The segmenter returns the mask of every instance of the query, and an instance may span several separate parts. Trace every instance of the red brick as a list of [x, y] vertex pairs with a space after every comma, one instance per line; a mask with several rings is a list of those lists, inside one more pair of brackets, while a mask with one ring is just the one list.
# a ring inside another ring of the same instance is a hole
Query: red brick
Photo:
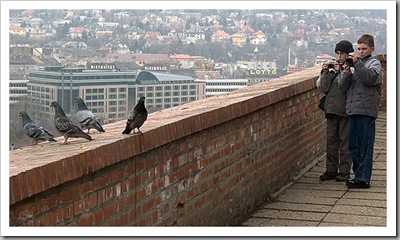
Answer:
[[20, 189], [20, 185], [18, 180], [18, 176], [14, 176], [10, 177], [10, 190], [9, 194], [10, 200], [10, 204], [13, 204], [22, 200]]
[[48, 166], [50, 165], [44, 165], [40, 167], [42, 173], [42, 177], [43, 185], [44, 189], [47, 190], [51, 188], [52, 187], [51, 180], [51, 176], [49, 172], [50, 171]]
[[23, 200], [29, 196], [29, 188], [26, 176], [26, 172], [22, 172], [17, 175], [18, 180], [20, 189], [21, 196]]
[[66, 219], [70, 218], [74, 216], [74, 204], [73, 203], [66, 205], [64, 208], [64, 215], [65, 219]]
[[124, 169], [122, 168], [118, 168], [109, 173], [110, 176], [109, 181], [111, 183], [123, 180], [124, 178]]
[[100, 205], [105, 202], [106, 197], [106, 193], [105, 189], [101, 189], [103, 190], [99, 190], [97, 193], [97, 204]]
[[65, 209], [63, 208], [58, 208], [60, 209], [56, 209], [54, 213], [55, 213], [55, 224], [57, 224], [63, 221], [64, 221], [65, 213]]
[[78, 188], [77, 193], [78, 191], [79, 196], [81, 196], [81, 197], [86, 195], [93, 191], [93, 181], [88, 181], [83, 183], [76, 188]]
[[93, 214], [90, 214], [78, 220], [76, 223], [77, 226], [93, 226], [95, 220], [95, 216], [94, 218]]
[[114, 215], [115, 213], [116, 215], [117, 207], [117, 203], [115, 202], [111, 202], [111, 203], [104, 207], [103, 209], [103, 213], [104, 219], [106, 219]]
[[82, 213], [83, 213], [83, 207], [84, 209], [83, 202], [82, 200], [77, 200], [79, 201], [75, 201], [73, 204], [74, 208], [74, 216], [78, 215]]
[[129, 215], [126, 213], [124, 214], [115, 220], [115, 226], [127, 226], [128, 224]]
[[97, 199], [98, 201], [97, 197], [97, 193], [95, 192], [96, 193], [92, 193], [89, 197], [90, 201], [89, 203], [90, 209], [91, 209], [97, 206]]
[[100, 188], [102, 188], [108, 185], [109, 181], [109, 176], [111, 175], [107, 174], [105, 174], [103, 175], [98, 177], [94, 179], [94, 184], [93, 182], [94, 188], [94, 190], [96, 190]]
[[94, 225], [98, 226], [103, 220], [104, 219], [103, 215], [103, 211], [104, 212], [102, 208], [101, 208], [97, 210], [93, 213], [94, 219]]
[[39, 203], [37, 204], [38, 206], [38, 211], [40, 212], [44, 212], [50, 209], [58, 207], [60, 203], [60, 199], [58, 195], [54, 194], [53, 194], [51, 195], [50, 195], [41, 199]]
[[111, 187], [106, 188], [105, 195], [105, 201], [108, 201], [114, 197], [114, 189], [111, 185]]

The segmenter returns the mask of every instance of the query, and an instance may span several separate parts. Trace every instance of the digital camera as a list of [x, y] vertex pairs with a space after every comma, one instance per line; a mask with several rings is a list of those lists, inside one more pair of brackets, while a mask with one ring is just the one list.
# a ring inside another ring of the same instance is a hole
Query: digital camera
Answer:
[[354, 67], [354, 65], [352, 57], [347, 57], [344, 63], [346, 65], [350, 67]]
[[[354, 67], [354, 65], [353, 58], [351, 57], [347, 57], [344, 63], [346, 65], [350, 67]], [[359, 59], [359, 57], [356, 58]]]
[[339, 63], [338, 62], [338, 60], [332, 60], [328, 62], [328, 69], [333, 69], [335, 64]]

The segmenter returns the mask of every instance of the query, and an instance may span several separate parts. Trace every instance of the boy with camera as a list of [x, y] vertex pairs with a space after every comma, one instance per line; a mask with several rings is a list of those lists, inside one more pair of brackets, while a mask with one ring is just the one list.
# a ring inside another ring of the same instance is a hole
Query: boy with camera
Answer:
[[346, 92], [340, 89], [338, 83], [338, 78], [343, 73], [341, 70], [341, 66], [345, 63], [349, 53], [354, 52], [353, 45], [348, 41], [344, 40], [335, 45], [335, 49], [338, 59], [336, 62], [327, 62], [323, 63], [320, 77], [318, 87], [326, 96], [324, 109], [327, 121], [326, 132], [326, 171], [319, 177], [322, 181], [334, 179], [343, 182], [349, 179], [349, 176], [351, 168], [351, 159], [348, 147], [348, 117], [346, 113]]
[[375, 120], [378, 115], [380, 101], [381, 97], [382, 79], [382, 69], [380, 61], [374, 58], [372, 54], [374, 51], [374, 37], [365, 33], [357, 40], [357, 46], [359, 57], [353, 52], [349, 52], [349, 56], [353, 59], [353, 68], [346, 64], [343, 65], [343, 74], [339, 78], [339, 86], [343, 91], [347, 92], [346, 113], [349, 117], [349, 149], [353, 165], [354, 178], [346, 181], [346, 185], [350, 188], [370, 188], [370, 182], [372, 171], [373, 150], [375, 139]]

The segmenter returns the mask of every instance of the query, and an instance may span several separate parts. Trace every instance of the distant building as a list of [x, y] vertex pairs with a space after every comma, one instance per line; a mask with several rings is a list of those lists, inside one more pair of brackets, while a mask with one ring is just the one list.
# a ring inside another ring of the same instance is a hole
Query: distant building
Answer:
[[167, 108], [178, 106], [185, 103], [199, 100], [205, 98], [205, 82], [198, 82], [193, 78], [188, 76], [184, 76], [151, 71], [142, 71], [138, 73], [136, 81], [136, 92], [135, 99], [137, 99], [141, 96], [146, 96], [146, 106], [149, 111], [155, 111]]
[[212, 97], [218, 95], [228, 93], [248, 86], [249, 84], [249, 80], [245, 79], [198, 79], [197, 82], [205, 82], [205, 86], [206, 98]]
[[26, 100], [27, 94], [27, 84], [28, 80], [26, 76], [16, 75], [12, 75], [11, 77], [10, 75], [9, 86], [9, 100], [11, 104], [14, 103]]
[[27, 91], [28, 103], [31, 107], [32, 111], [45, 117], [53, 117], [54, 111], [49, 108], [51, 101], [57, 100], [67, 114], [73, 113], [75, 109], [74, 99], [79, 96], [84, 99], [85, 103], [102, 123], [107, 123], [126, 118], [130, 108], [136, 103], [135, 96], [135, 88], [136, 72], [124, 72], [101, 70], [86, 70], [82, 68], [47, 67], [42, 71], [31, 71], [28, 76]]
[[53, 117], [54, 111], [50, 109], [50, 103], [55, 100], [60, 103], [67, 115], [75, 112], [75, 104], [74, 99], [79, 96], [83, 99], [88, 107], [102, 123], [108, 123], [127, 118], [127, 114], [136, 103], [140, 96], [146, 96], [146, 107], [150, 112], [180, 105], [185, 103], [205, 98], [205, 83], [194, 82], [194, 78], [190, 77], [157, 72], [143, 71], [138, 73], [135, 71], [116, 71], [113, 63], [101, 64], [91, 63], [88, 67], [102, 70], [88, 70], [81, 68], [47, 67], [41, 71], [31, 71], [28, 76], [27, 91], [27, 99], [32, 111], [44, 117]]

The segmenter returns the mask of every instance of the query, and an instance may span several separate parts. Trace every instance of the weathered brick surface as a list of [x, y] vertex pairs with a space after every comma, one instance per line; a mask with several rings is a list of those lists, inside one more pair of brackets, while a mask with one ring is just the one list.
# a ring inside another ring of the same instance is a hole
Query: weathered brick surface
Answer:
[[46, 225], [69, 226], [84, 225], [179, 226], [234, 225], [239, 223], [269, 196], [287, 183], [305, 166], [324, 152], [325, 132], [325, 118], [316, 105], [321, 94], [314, 85], [320, 70], [316, 67], [227, 94], [152, 113], [141, 129], [142, 134], [121, 135], [126, 121], [117, 122], [104, 126], [106, 133], [92, 132], [93, 141], [74, 139], [67, 145], [61, 145], [62, 140], [54, 143], [47, 142], [10, 151], [10, 225]]

